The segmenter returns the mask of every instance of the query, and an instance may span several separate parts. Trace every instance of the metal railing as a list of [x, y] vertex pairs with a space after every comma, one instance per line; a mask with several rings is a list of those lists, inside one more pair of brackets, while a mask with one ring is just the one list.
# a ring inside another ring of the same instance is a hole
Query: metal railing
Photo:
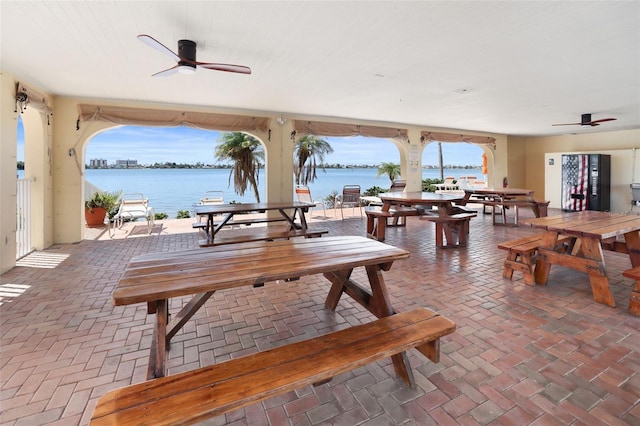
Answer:
[[17, 207], [16, 254], [16, 259], [20, 259], [33, 251], [31, 236], [31, 179], [18, 179], [17, 184]]

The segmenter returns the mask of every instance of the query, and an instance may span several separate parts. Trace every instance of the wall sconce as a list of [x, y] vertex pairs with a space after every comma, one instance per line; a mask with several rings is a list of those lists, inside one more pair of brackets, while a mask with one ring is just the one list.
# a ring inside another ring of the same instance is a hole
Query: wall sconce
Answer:
[[18, 92], [17, 94], [16, 92], [16, 97], [15, 101], [16, 103], [14, 112], [18, 112], [18, 105], [21, 113], [23, 113], [27, 106], [29, 101], [27, 93], [23, 92]]
[[276, 119], [277, 123], [281, 126], [283, 126], [287, 121], [287, 119], [282, 117], [282, 115]]
[[426, 138], [425, 136], [421, 136], [420, 141], [423, 147], [426, 143]]

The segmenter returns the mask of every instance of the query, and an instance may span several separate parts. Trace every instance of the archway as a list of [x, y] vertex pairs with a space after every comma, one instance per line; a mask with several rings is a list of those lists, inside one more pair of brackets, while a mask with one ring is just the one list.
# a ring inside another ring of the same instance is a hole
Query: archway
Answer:
[[30, 245], [29, 250], [36, 249], [44, 249], [52, 244], [51, 221], [52, 200], [51, 155], [52, 155], [50, 129], [47, 115], [33, 108], [27, 108], [20, 114], [23, 130], [23, 151], [24, 169], [23, 176], [29, 187], [29, 199], [30, 211], [29, 215], [30, 239]]
[[[458, 142], [446, 142], [432, 141], [426, 145], [422, 153], [423, 175], [423, 180], [427, 180], [441, 179], [441, 174], [443, 177], [452, 176], [458, 179], [463, 176], [475, 176], [478, 181], [486, 181], [488, 174], [482, 174], [482, 155], [485, 151], [483, 147], [472, 143]], [[439, 162], [440, 148], [442, 152], [443, 164]]]
[[[317, 177], [314, 181], [307, 184], [314, 199], [322, 198], [331, 207], [336, 197], [340, 195], [345, 185], [360, 185], [361, 193], [366, 194], [376, 195], [389, 189], [391, 182], [386, 174], [378, 175], [380, 163], [394, 163], [401, 167], [399, 179], [405, 175], [407, 162], [402, 160], [404, 153], [395, 139], [370, 137], [359, 135], [354, 136], [334, 136], [326, 137], [316, 136], [328, 143], [332, 150], [324, 155], [324, 164], [318, 164], [316, 170]], [[296, 161], [294, 148], [294, 162]]]
[[[142, 193], [157, 213], [164, 213], [172, 220], [180, 214], [184, 218], [184, 212], [192, 212], [193, 207], [207, 191], [223, 190], [225, 202], [253, 202], [252, 193], [247, 193], [242, 197], [234, 193], [233, 184], [229, 185], [229, 165], [223, 166], [213, 158], [215, 149], [223, 132], [182, 126], [173, 127], [153, 126], [111, 126], [100, 130], [89, 136], [83, 146], [82, 163], [84, 164], [85, 192], [86, 198], [88, 187], [112, 192], [135, 193]], [[265, 194], [266, 173], [262, 167], [259, 180], [261, 197]], [[266, 144], [258, 136], [250, 134], [259, 141], [266, 153]]]

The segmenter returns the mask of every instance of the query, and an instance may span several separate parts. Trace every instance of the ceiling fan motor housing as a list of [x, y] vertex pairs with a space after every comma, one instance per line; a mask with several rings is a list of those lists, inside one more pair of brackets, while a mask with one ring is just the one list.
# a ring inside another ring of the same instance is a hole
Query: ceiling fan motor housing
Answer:
[[178, 63], [178, 65], [183, 66], [188, 66], [196, 68], [196, 43], [190, 40], [178, 40], [178, 55], [181, 59]]

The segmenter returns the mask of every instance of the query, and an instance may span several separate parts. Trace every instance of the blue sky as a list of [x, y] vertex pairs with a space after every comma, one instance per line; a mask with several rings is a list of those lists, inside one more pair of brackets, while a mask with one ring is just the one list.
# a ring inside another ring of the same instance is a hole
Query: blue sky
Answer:
[[[184, 127], [171, 128], [128, 126], [124, 126], [103, 132], [95, 136], [88, 144], [85, 158], [87, 163], [92, 159], [106, 159], [109, 165], [120, 159], [137, 160], [139, 164], [148, 164], [168, 162], [215, 164], [214, 151], [220, 137], [221, 132], [195, 129]], [[389, 140], [373, 138], [353, 137], [336, 138], [328, 137], [334, 152], [326, 157], [327, 163], [355, 164], [378, 164], [382, 162], [392, 162], [399, 163], [399, 154], [397, 148]], [[482, 149], [477, 146], [464, 143], [444, 143], [443, 148], [444, 163], [454, 165], [480, 165]], [[437, 143], [431, 143], [425, 149], [422, 156], [424, 165], [437, 165]], [[18, 161], [24, 160], [22, 124], [18, 125]]]

